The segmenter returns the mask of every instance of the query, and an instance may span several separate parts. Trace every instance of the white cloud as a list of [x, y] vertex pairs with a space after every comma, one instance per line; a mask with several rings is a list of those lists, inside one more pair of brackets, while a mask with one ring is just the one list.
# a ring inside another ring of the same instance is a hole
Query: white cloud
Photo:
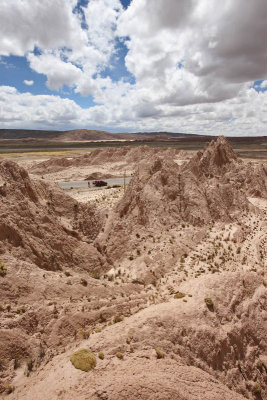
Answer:
[[114, 103], [110, 101], [106, 104], [95, 106], [89, 109], [84, 109], [77, 105], [74, 101], [56, 96], [39, 95], [35, 96], [29, 93], [19, 93], [15, 88], [7, 86], [0, 86], [0, 122], [2, 127], [45, 129], [68, 129], [80, 127], [130, 131], [161, 130], [178, 132], [235, 135], [266, 135], [267, 121], [265, 109], [267, 105], [267, 92], [258, 92], [251, 87], [235, 98], [227, 101], [208, 105], [203, 104], [180, 107], [165, 105], [154, 106], [148, 103], [141, 103], [129, 94], [129, 100], [123, 101], [123, 97]]
[[69, 0], [45, 0], [47, 1], [37, 0], [33, 1], [29, 0], [1, 0], [0, 27], [0, 54], [7, 56], [11, 54], [15, 55], [22, 56], [28, 51], [33, 51], [35, 46], [37, 46], [42, 49], [51, 48], [56, 48], [60, 46], [72, 46], [78, 43], [82, 39], [83, 34], [78, 17], [73, 14], [72, 10], [77, 1]]
[[23, 83], [28, 86], [32, 86], [34, 83], [34, 81], [32, 80], [24, 80]]
[[262, 89], [266, 89], [267, 87], [267, 80], [265, 80], [261, 82], [260, 87]]
[[41, 74], [45, 74], [47, 77], [47, 87], [52, 90], [56, 90], [60, 89], [63, 85], [74, 86], [79, 79], [82, 73], [80, 69], [71, 63], [66, 62], [62, 61], [59, 55], [54, 54], [47, 52], [37, 57], [33, 54], [29, 54], [28, 57], [29, 62], [32, 69]]
[[[259, 87], [264, 90], [267, 86], [267, 51], [266, 47], [267, 25], [267, 13], [266, 0], [243, 1], [239, 0], [227, 0], [220, 2], [205, 0], [133, 0], [125, 11], [119, 0], [91, 0], [83, 8], [83, 17], [74, 10], [77, 0], [22, 0], [2, 0], [0, 19], [0, 55], [25, 55], [34, 71], [47, 77], [47, 88], [58, 91], [65, 84], [84, 96], [92, 95], [97, 105], [87, 110], [80, 108], [75, 102], [55, 96], [43, 97], [17, 93], [9, 93], [11, 103], [21, 111], [13, 114], [10, 105], [0, 105], [2, 118], [14, 116], [19, 123], [32, 119], [34, 125], [44, 123], [45, 117], [51, 114], [53, 123], [59, 126], [70, 124], [78, 126], [90, 125], [128, 130], [165, 130], [206, 133], [266, 134], [266, 92], [257, 93], [252, 87], [255, 80], [265, 80]], [[135, 79], [135, 83], [131, 84], [122, 78], [114, 82], [107, 72], [111, 68], [116, 57], [118, 40], [124, 40], [128, 50], [125, 60], [125, 66]], [[38, 111], [35, 116], [32, 107], [33, 97], [37, 101]], [[38, 53], [33, 51], [36, 45], [40, 49]]]

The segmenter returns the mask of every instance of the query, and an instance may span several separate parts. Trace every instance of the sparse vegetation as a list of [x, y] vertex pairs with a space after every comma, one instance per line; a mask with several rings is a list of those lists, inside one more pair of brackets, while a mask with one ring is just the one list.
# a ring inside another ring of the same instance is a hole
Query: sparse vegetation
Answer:
[[100, 279], [100, 273], [97, 271], [92, 271], [91, 273], [91, 277], [94, 279]]
[[123, 321], [123, 316], [121, 315], [116, 315], [113, 320], [114, 325], [115, 323], [119, 323], [119, 322]]
[[5, 264], [1, 262], [0, 263], [0, 276], [3, 277], [7, 274], [7, 268]]
[[124, 356], [121, 352], [117, 352], [116, 355], [116, 357], [120, 359], [121, 360], [122, 360]]
[[16, 311], [18, 313], [16, 314], [21, 314], [26, 312], [26, 310], [25, 306], [20, 306], [22, 307], [18, 307]]
[[156, 352], [157, 359], [161, 359], [164, 358], [164, 354], [159, 348], [155, 348], [155, 352]]
[[185, 293], [181, 292], [176, 292], [174, 296], [174, 299], [180, 299], [184, 297], [185, 297]]
[[103, 352], [99, 352], [98, 356], [99, 358], [99, 359], [103, 360], [104, 358], [104, 353]]
[[259, 383], [255, 383], [255, 385], [254, 385], [252, 390], [254, 394], [260, 394], [262, 390], [262, 389]]
[[104, 314], [103, 316], [102, 312], [99, 317], [100, 322], [102, 323], [106, 322], [106, 318]]
[[206, 304], [209, 308], [213, 308], [214, 306], [213, 300], [210, 298], [208, 297], [204, 299], [204, 300]]
[[75, 368], [79, 369], [83, 371], [87, 372], [96, 367], [96, 358], [94, 354], [88, 349], [79, 349], [71, 355], [70, 360]]

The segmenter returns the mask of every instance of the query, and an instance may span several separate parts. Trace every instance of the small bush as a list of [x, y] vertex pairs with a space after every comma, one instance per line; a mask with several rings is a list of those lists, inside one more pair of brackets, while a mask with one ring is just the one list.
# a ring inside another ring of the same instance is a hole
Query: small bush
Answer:
[[7, 268], [5, 264], [1, 262], [0, 263], [0, 276], [3, 277], [7, 274]]
[[262, 389], [259, 383], [255, 383], [255, 384], [252, 390], [254, 394], [260, 394], [262, 390]]
[[10, 394], [14, 391], [14, 387], [12, 386], [7, 382], [5, 382], [3, 386], [4, 386], [4, 390], [6, 394]]
[[97, 271], [92, 271], [91, 276], [93, 279], [100, 279], [100, 273]]
[[96, 364], [96, 358], [94, 354], [88, 349], [79, 349], [71, 355], [70, 360], [75, 368], [87, 372], [92, 369], [95, 368]]
[[80, 282], [83, 286], [87, 286], [88, 284], [87, 280], [86, 280], [82, 278], [81, 278]]
[[18, 307], [16, 311], [18, 313], [16, 314], [21, 314], [26, 312], [26, 310], [25, 306], [21, 306], [23, 307]]
[[184, 297], [185, 297], [185, 293], [179, 292], [177, 292], [174, 296], [175, 299], [180, 299]]
[[116, 357], [120, 359], [121, 360], [122, 360], [124, 356], [123, 355], [121, 352], [117, 352], [116, 355]]
[[159, 348], [155, 348], [155, 352], [156, 352], [157, 359], [161, 359], [164, 358], [164, 354]]
[[123, 316], [122, 315], [118, 315], [114, 317], [113, 322], [114, 324], [119, 322], [123, 321]]
[[90, 333], [92, 332], [83, 330], [82, 332], [82, 336], [84, 340], [85, 340], [89, 339], [90, 335]]
[[213, 308], [214, 304], [211, 298], [205, 298], [204, 300], [207, 306], [211, 308]]
[[103, 316], [102, 312], [99, 317], [100, 322], [102, 323], [106, 322], [106, 318], [104, 314]]
[[103, 352], [99, 352], [98, 356], [99, 358], [99, 359], [103, 360], [104, 358], [104, 353]]
[[259, 359], [256, 365], [257, 368], [261, 370], [264, 366], [264, 363], [260, 360]]

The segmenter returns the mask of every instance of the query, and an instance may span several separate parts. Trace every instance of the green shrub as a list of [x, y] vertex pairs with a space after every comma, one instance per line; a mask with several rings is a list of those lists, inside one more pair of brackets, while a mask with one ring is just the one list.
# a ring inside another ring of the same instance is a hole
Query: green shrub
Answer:
[[0, 276], [3, 277], [7, 274], [7, 268], [5, 264], [1, 262], [0, 263]]
[[262, 390], [262, 389], [259, 383], [255, 383], [255, 384], [252, 390], [254, 394], [260, 394]]
[[123, 359], [124, 356], [123, 355], [121, 352], [117, 352], [116, 355], [116, 357], [120, 359], [120, 360]]
[[103, 352], [99, 352], [98, 356], [99, 358], [99, 359], [103, 360], [104, 358], [104, 353]]
[[185, 297], [185, 293], [179, 292], [177, 292], [174, 296], [175, 299], [180, 299], [184, 297]]
[[164, 358], [164, 354], [159, 348], [155, 348], [155, 352], [156, 352], [157, 359], [161, 359]]
[[18, 307], [16, 311], [18, 313], [16, 314], [21, 314], [26, 312], [26, 310], [25, 306], [21, 306], [23, 307]]
[[106, 322], [106, 318], [104, 314], [103, 316], [102, 312], [99, 317], [100, 322], [102, 323]]
[[114, 317], [113, 322], [114, 324], [119, 322], [123, 321], [123, 316], [122, 315], [118, 315]]
[[96, 279], [100, 279], [100, 273], [97, 271], [92, 271], [91, 276], [92, 278]]
[[207, 298], [204, 299], [205, 302], [208, 307], [213, 307], [214, 305], [213, 301], [212, 300], [212, 299], [207, 297]]
[[70, 360], [75, 368], [79, 369], [83, 371], [87, 372], [92, 369], [95, 368], [96, 364], [96, 358], [94, 354], [88, 349], [79, 349], [71, 355]]

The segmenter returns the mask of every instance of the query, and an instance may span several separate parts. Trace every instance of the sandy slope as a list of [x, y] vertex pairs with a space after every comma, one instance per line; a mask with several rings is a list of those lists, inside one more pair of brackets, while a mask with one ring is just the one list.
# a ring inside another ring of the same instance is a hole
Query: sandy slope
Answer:
[[[87, 214], [87, 206], [75, 202], [58, 189], [50, 189], [53, 196], [47, 200], [46, 183], [32, 182], [24, 171], [14, 166], [7, 172], [16, 178], [18, 171], [24, 178], [18, 189], [15, 182], [8, 188], [2, 186], [1, 203], [6, 226], [18, 229], [24, 211], [29, 221], [23, 225], [25, 231], [25, 247], [17, 246], [12, 242], [13, 234], [1, 238], [1, 259], [8, 267], [7, 275], [0, 278], [0, 325], [1, 390], [5, 393], [14, 386], [14, 392], [8, 395], [10, 399], [18, 400], [75, 399], [100, 399], [107, 400], [138, 399], [216, 400], [267, 399], [267, 356], [266, 352], [267, 310], [266, 268], [267, 252], [267, 218], [266, 177], [264, 167], [245, 165], [236, 158], [222, 137], [186, 164], [178, 165], [171, 156], [163, 158], [156, 154], [147, 162], [142, 161], [124, 197], [121, 189], [109, 190], [107, 196], [90, 206], [91, 213]], [[25, 254], [26, 243], [39, 243], [31, 232], [33, 218], [40, 226], [40, 239], [49, 252], [59, 251], [61, 269], [48, 270], [46, 264], [41, 268], [30, 253]], [[89, 348], [97, 355], [99, 351], [104, 351], [104, 360], [98, 359], [95, 370], [86, 373], [74, 368], [69, 359], [73, 351], [82, 347]], [[83, 247], [92, 246], [101, 258], [100, 268], [87, 263], [66, 262], [66, 256], [75, 253], [83, 260]], [[164, 358], [157, 360], [155, 347], [163, 352]], [[56, 231], [54, 242], [47, 232]], [[212, 308], [206, 304], [206, 297], [213, 301]], [[98, 214], [97, 231], [92, 222]], [[123, 361], [116, 357], [117, 351], [123, 353]], [[176, 292], [182, 293], [181, 298], [174, 298]], [[56, 238], [66, 246], [56, 245]], [[48, 200], [54, 207], [46, 205]]]

